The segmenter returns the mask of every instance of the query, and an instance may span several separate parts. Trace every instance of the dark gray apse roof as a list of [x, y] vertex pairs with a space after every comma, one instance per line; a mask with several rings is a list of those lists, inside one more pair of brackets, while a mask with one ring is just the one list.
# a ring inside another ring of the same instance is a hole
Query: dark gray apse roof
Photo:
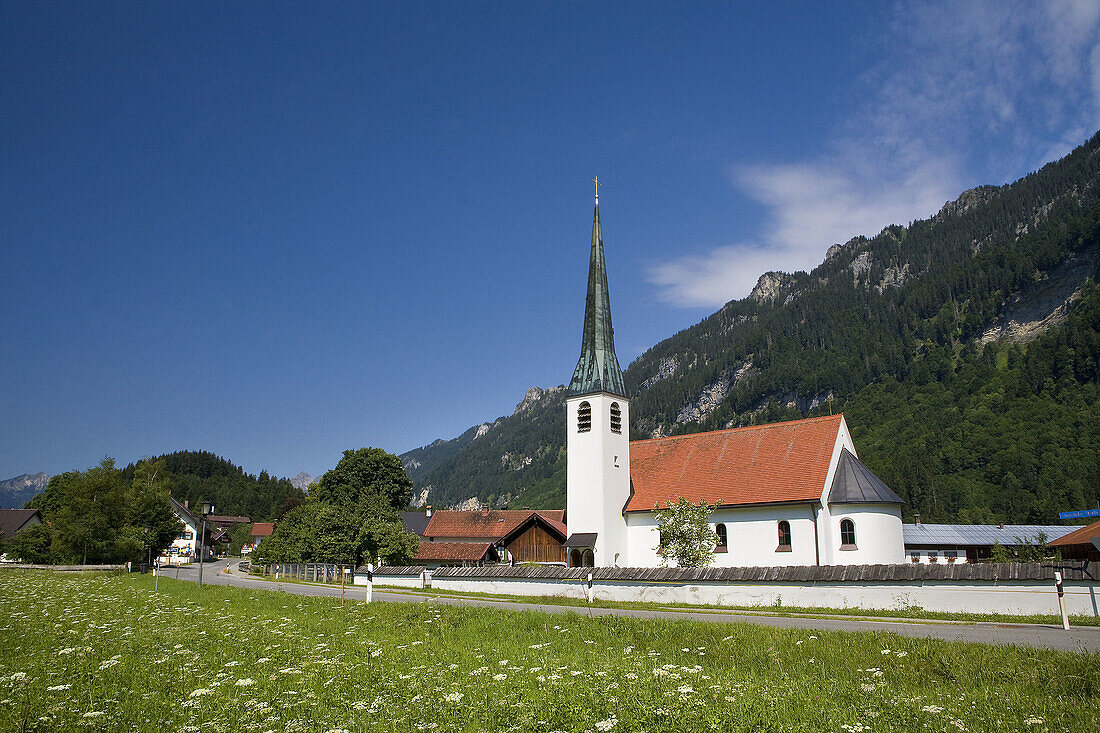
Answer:
[[904, 501], [845, 448], [842, 452], [830, 489], [828, 500], [829, 504], [840, 503], [871, 503], [904, 504]]
[[927, 524], [903, 524], [904, 545], [965, 546], [1019, 545], [1025, 542], [1036, 542], [1040, 532], [1045, 536], [1046, 541], [1057, 539], [1081, 527], [1078, 526], [1042, 525], [994, 525], [973, 525]]

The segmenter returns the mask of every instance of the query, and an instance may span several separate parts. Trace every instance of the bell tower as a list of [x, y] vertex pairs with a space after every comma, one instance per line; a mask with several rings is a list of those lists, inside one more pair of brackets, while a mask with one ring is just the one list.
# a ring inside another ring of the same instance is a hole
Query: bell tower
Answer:
[[580, 357], [569, 385], [566, 401], [567, 451], [567, 522], [570, 535], [566, 543], [569, 565], [621, 566], [627, 564], [626, 527], [623, 509], [630, 495], [629, 404], [622, 372], [615, 353], [598, 199], [598, 182], [596, 178], [596, 192], [585, 313]]

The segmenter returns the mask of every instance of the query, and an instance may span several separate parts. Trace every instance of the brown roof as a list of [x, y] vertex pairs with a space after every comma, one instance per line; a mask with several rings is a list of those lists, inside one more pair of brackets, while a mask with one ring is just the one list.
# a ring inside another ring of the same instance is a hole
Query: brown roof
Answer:
[[1097, 521], [1060, 537], [1047, 543], [1048, 546], [1090, 545], [1091, 545], [1091, 538], [1100, 536], [1100, 521]]
[[564, 536], [567, 528], [563, 522], [565, 510], [482, 510], [480, 511], [438, 511], [434, 512], [424, 533], [425, 537], [487, 537], [499, 539], [504, 538], [525, 522], [535, 516], [545, 522]]
[[41, 517], [37, 509], [0, 509], [0, 539], [8, 539], [12, 537], [30, 521], [33, 516], [38, 515], [41, 521]]
[[466, 561], [477, 562], [483, 560], [491, 547], [490, 543], [436, 542], [421, 542], [417, 553], [414, 559], [418, 561]]
[[274, 528], [274, 523], [255, 523], [252, 525], [251, 536], [256, 537], [266, 537], [272, 535]]
[[727, 506], [820, 500], [833, 451], [843, 417], [837, 415], [741, 428], [630, 442], [630, 467], [633, 492], [625, 511], [650, 511], [682, 496], [694, 503], [705, 502]]
[[236, 516], [216, 515], [212, 515], [207, 518], [209, 522], [216, 524], [231, 524], [248, 523], [252, 520], [247, 516]]

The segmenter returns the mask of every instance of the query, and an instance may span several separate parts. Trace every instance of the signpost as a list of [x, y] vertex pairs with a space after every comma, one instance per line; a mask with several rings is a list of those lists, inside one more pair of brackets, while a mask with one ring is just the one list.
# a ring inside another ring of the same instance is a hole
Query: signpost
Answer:
[[1089, 509], [1085, 510], [1062, 512], [1058, 515], [1060, 520], [1074, 519], [1092, 517], [1100, 517], [1100, 509]]
[[1059, 608], [1062, 620], [1062, 625], [1064, 630], [1069, 630], [1070, 628], [1064, 594], [1063, 580], [1061, 572], [1055, 571], [1054, 575], [1055, 579]]

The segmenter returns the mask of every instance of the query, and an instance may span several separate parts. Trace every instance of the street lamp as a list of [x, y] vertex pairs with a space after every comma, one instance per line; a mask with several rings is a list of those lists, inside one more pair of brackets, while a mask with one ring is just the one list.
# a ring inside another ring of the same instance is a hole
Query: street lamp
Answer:
[[207, 517], [213, 513], [214, 507], [210, 501], [204, 500], [201, 503], [202, 525], [201, 531], [198, 538], [197, 547], [199, 558], [199, 584], [201, 589], [203, 582], [204, 548], [203, 541], [204, 543], [206, 522]]

